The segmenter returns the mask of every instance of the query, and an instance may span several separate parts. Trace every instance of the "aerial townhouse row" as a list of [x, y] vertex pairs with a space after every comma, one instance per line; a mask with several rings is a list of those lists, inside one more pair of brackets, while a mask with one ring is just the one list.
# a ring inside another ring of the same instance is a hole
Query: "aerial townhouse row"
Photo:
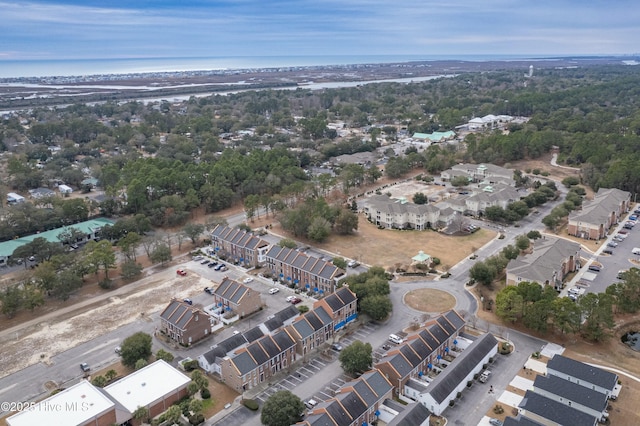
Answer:
[[532, 390], [527, 390], [518, 408], [518, 413], [516, 417], [506, 417], [504, 426], [541, 425], [554, 424], [596, 426], [599, 422], [606, 423], [609, 415], [607, 408], [610, 400], [615, 400], [620, 390], [618, 382], [618, 377], [615, 373], [557, 354], [547, 362], [546, 375], [538, 375], [534, 381]]
[[265, 266], [273, 277], [287, 284], [294, 284], [300, 289], [325, 295], [333, 292], [337, 287], [339, 280], [345, 277], [345, 271], [337, 267], [328, 261], [311, 256], [293, 249], [276, 246], [270, 246], [269, 243], [244, 230], [218, 225], [211, 233], [212, 243], [216, 255], [224, 257], [230, 261], [237, 262], [247, 267]]
[[314, 303], [313, 309], [302, 315], [298, 315], [297, 309], [291, 306], [276, 314], [263, 323], [241, 334], [235, 335], [219, 343], [198, 358], [199, 365], [207, 372], [218, 375], [227, 385], [239, 392], [250, 389], [266, 381], [271, 377], [297, 360], [306, 356], [334, 338], [336, 332], [345, 327], [357, 318], [357, 299], [354, 293], [346, 287], [341, 287], [334, 293]]

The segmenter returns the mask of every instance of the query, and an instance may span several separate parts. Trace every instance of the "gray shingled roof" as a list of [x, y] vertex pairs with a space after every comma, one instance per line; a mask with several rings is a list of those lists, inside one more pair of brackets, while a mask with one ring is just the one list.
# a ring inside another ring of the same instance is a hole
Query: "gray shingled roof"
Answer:
[[504, 423], [503, 421], [503, 426], [544, 426], [544, 425], [525, 416], [520, 414], [516, 417], [506, 417]]
[[563, 398], [568, 401], [573, 402], [597, 411], [602, 412], [606, 409], [608, 398], [605, 394], [553, 375], [542, 376], [538, 375], [534, 382], [534, 391], [543, 390]]
[[580, 244], [561, 238], [554, 238], [550, 237], [543, 240], [537, 240], [534, 245], [532, 253], [510, 261], [507, 267], [507, 272], [532, 282], [542, 283], [553, 280], [554, 272], [558, 274], [557, 279], [561, 279], [562, 263], [570, 256], [575, 256], [580, 248]]
[[280, 261], [288, 265], [293, 265], [297, 268], [308, 273], [328, 279], [333, 279], [344, 274], [343, 270], [337, 267], [330, 262], [321, 260], [298, 251], [294, 249], [277, 246], [272, 246], [267, 252], [266, 257]]
[[607, 371], [560, 355], [555, 355], [547, 363], [548, 374], [554, 374], [555, 371], [575, 377], [585, 383], [590, 383], [612, 391], [617, 383], [618, 377], [616, 374]]
[[252, 371], [258, 367], [258, 364], [254, 360], [248, 351], [243, 351], [236, 355], [232, 358], [232, 362], [239, 371], [241, 376], [245, 374]]
[[404, 409], [388, 423], [387, 426], [413, 426], [422, 424], [430, 417], [431, 413], [428, 409], [421, 404], [417, 403], [411, 403], [402, 408]]
[[238, 246], [252, 250], [269, 245], [268, 242], [259, 238], [253, 234], [238, 228], [232, 228], [222, 225], [217, 225], [211, 233], [212, 237], [217, 237], [224, 241], [230, 242]]
[[492, 334], [487, 333], [481, 336], [475, 341], [465, 350], [445, 369], [439, 374], [435, 378], [429, 385], [428, 392], [438, 404], [442, 403], [453, 391], [486, 356], [489, 353], [496, 347], [498, 342]]
[[284, 309], [274, 314], [272, 318], [264, 322], [264, 326], [265, 325], [269, 331], [273, 331], [283, 326], [286, 321], [299, 315], [298, 309], [293, 305], [289, 305]]
[[260, 326], [257, 326], [253, 328], [242, 333], [246, 340], [250, 343], [264, 336], [264, 334], [260, 328]]
[[334, 422], [328, 414], [324, 412], [320, 412], [319, 414], [311, 414], [307, 416], [304, 422], [298, 424], [307, 424], [311, 426], [337, 426], [337, 423]]
[[172, 324], [181, 330], [184, 330], [195, 315], [200, 315], [204, 318], [210, 318], [207, 314], [199, 309], [189, 305], [184, 302], [173, 299], [161, 314], [161, 318]]
[[578, 425], [583, 426], [594, 426], [598, 423], [596, 417], [590, 415], [564, 404], [538, 394], [532, 391], [528, 390], [518, 407], [526, 411], [525, 415], [530, 412], [555, 423], [568, 426]]

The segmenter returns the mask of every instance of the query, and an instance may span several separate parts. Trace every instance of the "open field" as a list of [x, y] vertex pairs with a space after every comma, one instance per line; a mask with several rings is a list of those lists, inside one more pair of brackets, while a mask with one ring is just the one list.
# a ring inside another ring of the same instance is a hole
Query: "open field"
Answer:
[[435, 312], [439, 313], [454, 309], [456, 302], [455, 297], [444, 291], [432, 289], [416, 289], [418, 290], [413, 290], [406, 294], [404, 298], [404, 303], [413, 309], [427, 313]]

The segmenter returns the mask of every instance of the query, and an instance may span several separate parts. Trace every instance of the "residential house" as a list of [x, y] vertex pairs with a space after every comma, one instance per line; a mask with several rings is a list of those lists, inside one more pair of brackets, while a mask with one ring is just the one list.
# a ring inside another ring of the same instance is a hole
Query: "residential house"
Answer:
[[221, 376], [221, 363], [223, 358], [232, 354], [236, 350], [244, 347], [249, 344], [246, 338], [243, 334], [235, 334], [211, 347], [211, 349], [198, 357], [198, 363], [200, 367], [208, 373]]
[[269, 380], [269, 378], [281, 370], [288, 368], [295, 359], [295, 350], [296, 342], [285, 328], [272, 335], [268, 335], [235, 352], [231, 355], [224, 357], [221, 363], [221, 375], [224, 382], [233, 389], [239, 392], [250, 389]]
[[616, 374], [588, 364], [580, 362], [564, 356], [555, 354], [547, 363], [547, 375], [554, 375], [604, 394], [609, 398], [613, 393], [618, 381], [618, 375]]
[[429, 376], [421, 375], [406, 382], [403, 395], [412, 399], [422, 404], [431, 412], [439, 416], [449, 407], [449, 403], [456, 400], [458, 392], [462, 392], [466, 387], [468, 381], [473, 380], [474, 375], [482, 371], [483, 365], [488, 363], [490, 359], [497, 354], [498, 346], [498, 340], [491, 334], [487, 333], [479, 337], [468, 347], [455, 357], [453, 361], [430, 381], [425, 380]]
[[286, 308], [276, 313], [271, 316], [263, 323], [264, 329], [265, 334], [271, 334], [281, 328], [288, 325], [292, 324], [294, 320], [298, 317], [300, 313], [296, 306], [292, 305], [288, 305]]
[[580, 385], [555, 375], [549, 375], [545, 376], [537, 375], [533, 385], [535, 393], [564, 404], [585, 413], [598, 419], [604, 419], [609, 415], [606, 411], [609, 399], [607, 395], [585, 386]]
[[161, 323], [161, 331], [171, 339], [182, 345], [187, 346], [207, 337], [212, 333], [212, 328], [215, 324], [213, 319], [204, 311], [185, 302], [173, 299], [160, 315]]
[[593, 200], [584, 202], [580, 210], [573, 211], [569, 214], [567, 230], [569, 235], [575, 236], [586, 239], [591, 239], [596, 240], [605, 239], [610, 228], [618, 223], [626, 212], [630, 211], [631, 201], [631, 193], [617, 189], [600, 188], [596, 194]]
[[430, 422], [431, 412], [422, 405], [414, 402], [404, 405], [390, 399], [386, 399], [378, 410], [380, 413], [378, 417], [382, 421], [384, 421], [387, 426], [429, 426]]
[[220, 285], [213, 291], [214, 303], [221, 311], [234, 313], [242, 317], [249, 315], [259, 310], [262, 306], [262, 301], [260, 293], [242, 284], [228, 278], [224, 277]]
[[55, 196], [55, 192], [47, 188], [39, 187], [41, 188], [30, 189], [29, 191], [31, 198], [38, 199], [42, 199]]
[[514, 172], [513, 170], [490, 164], [461, 164], [453, 165], [453, 168], [441, 172], [441, 178], [443, 182], [450, 181], [457, 176], [463, 176], [467, 177], [470, 183], [481, 183], [491, 185], [500, 183], [515, 187]]
[[562, 289], [564, 285], [563, 281], [567, 274], [577, 271], [580, 267], [580, 244], [561, 238], [545, 237], [534, 242], [532, 253], [526, 254], [510, 261], [506, 269], [506, 281], [508, 285], [516, 285], [522, 281], [535, 282], [543, 286], [551, 285], [558, 290]]
[[266, 255], [266, 267], [273, 277], [277, 278], [286, 283], [291, 283], [302, 289], [312, 291], [321, 295], [328, 294], [334, 292], [340, 279], [346, 275], [344, 270], [340, 269], [332, 263], [306, 254], [293, 249], [277, 246], [271, 246]]
[[571, 406], [546, 397], [528, 389], [518, 407], [519, 414], [545, 425], [555, 425], [562, 426], [567, 425], [596, 426], [599, 420], [595, 417], [572, 407]]
[[[34, 406], [20, 411], [6, 419], [6, 425], [11, 426], [25, 426], [58, 424], [68, 426], [109, 426], [116, 423], [116, 403], [85, 379], [39, 402]], [[52, 407], [65, 407], [65, 409], [56, 410], [52, 413]]]
[[288, 328], [290, 335], [296, 340], [296, 351], [298, 355], [304, 356], [331, 339], [334, 333], [334, 322], [329, 312], [327, 312], [323, 306], [319, 306], [296, 318]]
[[245, 266], [254, 267], [265, 264], [265, 256], [269, 246], [268, 242], [254, 235], [254, 234], [238, 228], [232, 228], [218, 224], [211, 233], [212, 244], [217, 255], [225, 258], [230, 261], [237, 262]]
[[300, 425], [317, 426], [358, 426], [372, 423], [377, 421], [380, 407], [384, 401], [392, 397], [393, 387], [380, 371], [374, 369], [363, 374], [357, 379], [344, 384], [337, 392], [334, 397], [322, 402], [308, 413], [304, 421], [296, 423]]
[[422, 329], [407, 337], [404, 343], [391, 349], [376, 363], [375, 368], [379, 369], [394, 386], [395, 394], [399, 395], [404, 391], [406, 382], [413, 378], [420, 377], [433, 368], [438, 361], [455, 347], [457, 343], [456, 339], [465, 327], [465, 321], [455, 310], [451, 310], [426, 324]]
[[336, 331], [344, 327], [357, 318], [357, 296], [347, 287], [344, 286], [339, 288], [333, 293], [314, 303], [314, 309], [315, 309], [321, 306], [329, 313], [333, 321], [334, 331]]
[[7, 194], [7, 204], [9, 205], [13, 205], [25, 202], [25, 197], [22, 196], [16, 193], [10, 192], [8, 193]]
[[58, 186], [58, 191], [59, 189], [60, 194], [65, 195], [65, 196], [70, 194], [73, 193], [73, 189], [70, 186], [62, 184]]

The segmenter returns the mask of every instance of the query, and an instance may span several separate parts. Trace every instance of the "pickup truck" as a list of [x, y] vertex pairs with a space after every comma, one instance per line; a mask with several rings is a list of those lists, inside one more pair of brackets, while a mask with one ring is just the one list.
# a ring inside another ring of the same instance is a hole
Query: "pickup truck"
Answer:
[[478, 381], [482, 383], [486, 383], [489, 378], [491, 374], [491, 371], [487, 370], [486, 370], [479, 376]]

